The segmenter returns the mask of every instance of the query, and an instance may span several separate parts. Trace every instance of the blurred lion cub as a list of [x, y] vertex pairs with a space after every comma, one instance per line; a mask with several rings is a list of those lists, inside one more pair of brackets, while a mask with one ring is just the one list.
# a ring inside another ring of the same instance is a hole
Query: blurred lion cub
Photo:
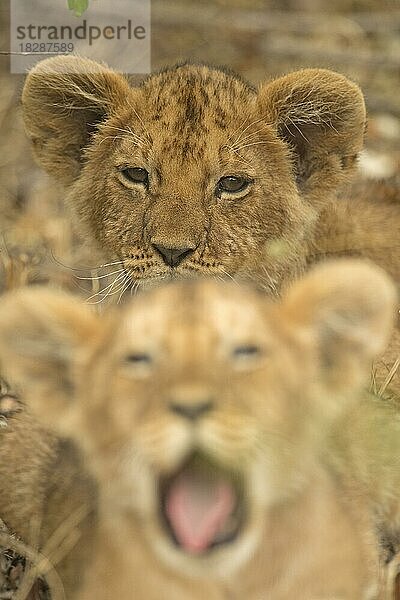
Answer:
[[101, 525], [93, 563], [89, 567], [81, 599], [212, 600], [234, 599], [241, 600], [355, 600], [387, 597], [380, 584], [379, 530], [395, 536], [400, 516], [400, 422], [397, 409], [362, 392], [372, 360], [383, 350], [393, 324], [396, 295], [394, 287], [380, 269], [357, 260], [322, 265], [294, 285], [278, 305], [247, 289], [214, 281], [183, 282], [152, 290], [122, 309], [100, 318], [74, 299], [45, 289], [20, 290], [3, 298], [0, 305], [0, 356], [2, 369], [21, 386], [26, 398], [43, 422], [77, 439], [101, 485]]

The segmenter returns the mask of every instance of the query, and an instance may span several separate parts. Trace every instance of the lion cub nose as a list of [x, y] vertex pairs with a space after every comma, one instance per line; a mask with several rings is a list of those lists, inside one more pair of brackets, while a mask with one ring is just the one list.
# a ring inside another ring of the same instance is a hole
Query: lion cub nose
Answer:
[[183, 260], [193, 252], [195, 248], [171, 248], [156, 244], [153, 244], [153, 246], [158, 252], [162, 257], [164, 261], [167, 265], [171, 267], [175, 267], [179, 265]]
[[213, 402], [210, 400], [208, 400], [203, 402], [194, 404], [184, 404], [171, 402], [169, 405], [170, 410], [175, 413], [187, 419], [192, 421], [196, 420], [203, 415], [208, 412], [213, 408]]

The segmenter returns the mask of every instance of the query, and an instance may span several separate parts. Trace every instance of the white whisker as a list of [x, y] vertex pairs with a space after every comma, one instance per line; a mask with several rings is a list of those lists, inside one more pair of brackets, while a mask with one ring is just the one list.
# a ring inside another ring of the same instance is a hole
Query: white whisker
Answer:
[[126, 277], [124, 281], [123, 282], [122, 290], [117, 301], [117, 304], [119, 304], [124, 293], [130, 286], [130, 279], [129, 275], [126, 274]]
[[87, 302], [93, 298], [102, 294], [106, 293], [105, 297], [107, 297], [109, 293], [115, 285], [116, 283], [121, 281], [125, 276], [124, 272], [116, 276], [113, 281], [105, 288], [90, 296], [86, 301]]
[[233, 146], [237, 146], [236, 145], [242, 138], [244, 133], [252, 126], [264, 121], [263, 117], [248, 124], [240, 133], [240, 134], [233, 143]]
[[[263, 133], [263, 130], [259, 129], [257, 131], [251, 132], [243, 138], [242, 138], [239, 140], [242, 144], [249, 140], [255, 136], [259, 134]], [[239, 142], [236, 143], [239, 144]], [[235, 148], [235, 145], [234, 146]]]
[[[126, 129], [125, 129], [117, 127], [112, 125], [108, 125], [108, 128], [114, 129], [121, 132], [126, 134], [128, 136], [126, 137], [131, 137], [142, 144], [143, 144], [145, 140], [135, 133], [132, 130], [128, 125]], [[121, 136], [120, 136], [122, 140], [125, 137]]]
[[253, 165], [246, 159], [239, 154], [239, 152], [232, 147], [229, 147], [230, 150], [236, 155], [238, 159], [251, 169], [253, 169]]
[[122, 268], [116, 271], [109, 273], [97, 276], [86, 277], [76, 276], [75, 275], [76, 279], [83, 280], [88, 280], [90, 281], [103, 279], [111, 276], [115, 274], [121, 273], [123, 270], [123, 266]]
[[229, 273], [222, 267], [221, 266], [221, 270], [223, 274], [232, 280], [235, 284], [239, 285], [238, 281]]
[[99, 265], [100, 266], [95, 268], [101, 268], [111, 266], [113, 266], [118, 264], [122, 264], [122, 262], [123, 261], [119, 260], [115, 262], [106, 263]]

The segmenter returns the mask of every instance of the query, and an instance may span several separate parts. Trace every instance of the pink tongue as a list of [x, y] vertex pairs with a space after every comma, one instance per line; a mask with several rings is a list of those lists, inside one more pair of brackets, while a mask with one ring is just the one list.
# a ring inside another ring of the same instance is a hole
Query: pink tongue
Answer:
[[207, 549], [215, 539], [217, 535], [224, 527], [235, 506], [235, 494], [231, 485], [223, 480], [217, 480], [203, 474], [195, 474], [183, 472], [173, 481], [168, 492], [166, 504], [166, 513], [174, 533], [181, 546], [187, 551], [194, 554], [200, 553]]

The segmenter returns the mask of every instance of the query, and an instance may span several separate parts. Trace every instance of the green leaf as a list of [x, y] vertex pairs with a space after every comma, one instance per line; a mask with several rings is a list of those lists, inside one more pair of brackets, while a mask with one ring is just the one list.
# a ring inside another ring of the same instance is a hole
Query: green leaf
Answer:
[[89, 0], [68, 0], [68, 6], [69, 10], [73, 10], [75, 15], [75, 16], [80, 17], [88, 8], [89, 4]]

